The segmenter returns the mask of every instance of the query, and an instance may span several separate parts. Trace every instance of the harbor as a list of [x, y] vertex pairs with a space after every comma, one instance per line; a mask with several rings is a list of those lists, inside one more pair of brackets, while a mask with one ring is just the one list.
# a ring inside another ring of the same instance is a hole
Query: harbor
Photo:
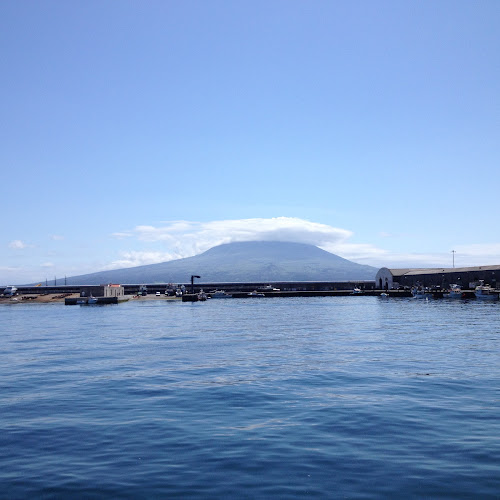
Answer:
[[438, 268], [404, 269], [380, 268], [373, 280], [315, 281], [216, 281], [203, 280], [203, 273], [190, 275], [190, 280], [183, 283], [162, 282], [122, 283], [110, 283], [98, 285], [72, 284], [57, 285], [54, 278], [54, 285], [46, 284], [8, 286], [0, 287], [0, 303], [15, 303], [19, 302], [40, 303], [63, 302], [67, 305], [93, 305], [114, 304], [130, 300], [180, 300], [184, 302], [195, 302], [209, 299], [232, 298], [238, 299], [250, 298], [326, 297], [361, 296], [380, 296], [386, 298], [397, 298], [410, 297], [430, 299], [455, 298], [465, 299], [498, 300], [500, 295], [499, 282], [497, 278], [500, 273], [500, 265], [460, 268]]
[[[194, 302], [206, 300], [220, 300], [222, 293], [225, 299], [269, 298], [312, 297], [362, 297], [371, 296], [395, 299], [399, 298], [420, 297], [415, 293], [416, 288], [410, 289], [406, 288], [385, 290], [381, 289], [360, 288], [328, 290], [318, 289], [283, 290], [279, 289], [267, 290], [263, 287], [253, 287], [246, 284], [234, 285], [230, 288], [215, 287], [211, 284], [199, 284], [192, 291], [184, 287], [183, 292], [170, 295], [166, 293], [166, 288], [155, 285], [140, 285], [147, 291], [139, 293], [139, 288], [134, 285], [129, 285], [129, 293], [110, 297], [89, 294], [85, 287], [50, 287], [50, 291], [42, 291], [34, 292], [32, 287], [18, 287], [15, 295], [10, 296], [0, 295], [0, 303], [20, 303], [45, 304], [62, 302], [68, 305], [100, 305], [117, 304], [131, 300], [136, 301], [143, 301]], [[449, 298], [449, 290], [437, 287], [422, 289], [422, 298], [433, 299], [442, 299]], [[461, 289], [458, 298], [465, 300], [476, 300], [476, 289]], [[492, 289], [494, 299], [498, 300], [499, 290]], [[308, 288], [304, 286], [298, 288]]]

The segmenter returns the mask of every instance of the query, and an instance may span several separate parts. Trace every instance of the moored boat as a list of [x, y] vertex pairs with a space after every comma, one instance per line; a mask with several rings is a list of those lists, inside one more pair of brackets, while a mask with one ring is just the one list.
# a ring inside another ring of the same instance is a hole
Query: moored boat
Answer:
[[420, 299], [427, 299], [429, 294], [428, 294], [426, 290], [420, 286], [418, 287], [413, 287], [411, 291], [413, 298]]
[[215, 291], [210, 293], [209, 296], [212, 298], [232, 298], [232, 294], [229, 294], [227, 293], [223, 290], [215, 290]]
[[462, 290], [460, 285], [456, 284], [451, 284], [450, 287], [449, 291], [443, 294], [443, 297], [448, 298], [454, 299], [458, 299], [462, 298], [463, 294]]
[[499, 296], [499, 292], [498, 292], [488, 284], [485, 285], [483, 280], [481, 280], [479, 285], [475, 288], [475, 295], [477, 299], [484, 300], [498, 300]]

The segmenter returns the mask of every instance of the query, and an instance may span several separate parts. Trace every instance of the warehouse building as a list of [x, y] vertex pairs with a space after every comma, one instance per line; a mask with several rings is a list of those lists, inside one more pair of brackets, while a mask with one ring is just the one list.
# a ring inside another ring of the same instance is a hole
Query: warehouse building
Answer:
[[494, 287], [500, 286], [500, 265], [489, 266], [450, 268], [398, 269], [381, 268], [377, 273], [375, 280], [375, 286], [379, 289], [389, 290], [404, 287], [411, 287], [415, 285], [421, 285], [425, 287], [436, 287], [447, 288], [452, 284], [458, 284], [464, 289], [473, 289], [482, 280]]

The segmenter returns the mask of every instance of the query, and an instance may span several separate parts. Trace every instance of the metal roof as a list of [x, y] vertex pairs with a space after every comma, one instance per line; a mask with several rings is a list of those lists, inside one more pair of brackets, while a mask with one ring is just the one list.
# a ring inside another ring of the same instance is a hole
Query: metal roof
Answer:
[[464, 273], [468, 272], [489, 271], [500, 271], [500, 265], [494, 265], [490, 266], [478, 266], [472, 267], [450, 268], [431, 268], [397, 269], [388, 269], [394, 277], [406, 276], [427, 275], [431, 274]]

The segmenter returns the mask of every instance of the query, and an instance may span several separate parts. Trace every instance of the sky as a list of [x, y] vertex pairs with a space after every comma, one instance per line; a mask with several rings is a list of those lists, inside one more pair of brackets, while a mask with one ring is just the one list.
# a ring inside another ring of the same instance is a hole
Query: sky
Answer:
[[3, 0], [0, 4], [2, 62], [0, 143], [2, 218], [0, 236], [0, 284], [19, 284], [164, 261], [194, 255], [222, 243], [263, 239], [310, 243], [354, 261], [379, 267], [440, 267], [465, 266], [500, 264], [500, 235], [498, 227], [500, 128], [500, 1], [427, 0], [402, 2], [398, 0], [237, 0], [117, 0], [53, 1]]

